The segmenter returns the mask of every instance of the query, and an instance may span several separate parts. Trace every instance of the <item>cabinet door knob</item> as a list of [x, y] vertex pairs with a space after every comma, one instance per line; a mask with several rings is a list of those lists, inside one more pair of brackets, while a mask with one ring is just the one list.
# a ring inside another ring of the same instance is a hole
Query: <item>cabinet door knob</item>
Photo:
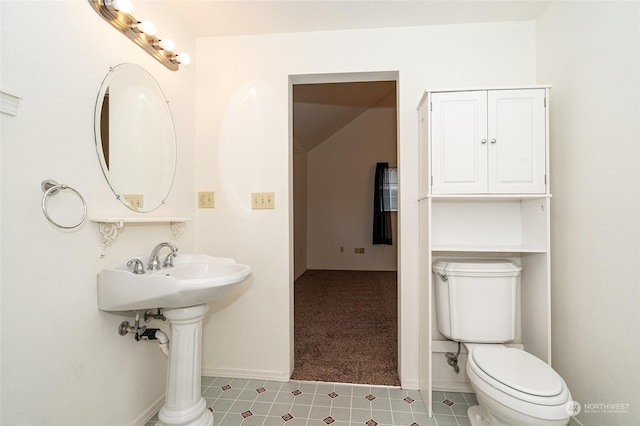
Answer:
[[491, 144], [495, 144], [497, 141], [495, 138], [490, 140]]
[[486, 144], [487, 143], [487, 139], [482, 139], [481, 142], [482, 144]]

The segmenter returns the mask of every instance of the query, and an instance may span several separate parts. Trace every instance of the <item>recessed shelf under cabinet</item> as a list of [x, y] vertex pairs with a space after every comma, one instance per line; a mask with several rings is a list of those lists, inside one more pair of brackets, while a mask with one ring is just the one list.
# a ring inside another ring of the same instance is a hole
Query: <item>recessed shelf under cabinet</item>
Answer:
[[506, 200], [519, 200], [542, 199], [552, 198], [552, 194], [426, 194], [418, 197], [418, 201], [429, 199], [434, 201], [445, 200], [476, 201]]
[[545, 253], [548, 251], [546, 248], [530, 247], [514, 245], [491, 246], [493, 245], [432, 245], [431, 250], [437, 254], [438, 252], [447, 253], [482, 253], [486, 254], [493, 253], [503, 255], [507, 254], [530, 253]]
[[484, 252], [524, 252], [543, 253], [548, 250], [548, 198], [515, 199], [507, 198], [474, 200], [455, 198], [438, 198], [431, 201], [431, 250], [443, 251]]

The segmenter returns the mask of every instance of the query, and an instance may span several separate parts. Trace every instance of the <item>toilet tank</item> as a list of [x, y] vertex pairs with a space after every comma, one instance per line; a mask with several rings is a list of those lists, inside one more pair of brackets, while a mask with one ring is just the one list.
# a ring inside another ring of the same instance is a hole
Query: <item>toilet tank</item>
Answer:
[[516, 320], [516, 297], [518, 278], [522, 269], [517, 263], [503, 259], [441, 259], [433, 262], [432, 266], [438, 329], [446, 338], [456, 341], [486, 343], [500, 343], [514, 340]]

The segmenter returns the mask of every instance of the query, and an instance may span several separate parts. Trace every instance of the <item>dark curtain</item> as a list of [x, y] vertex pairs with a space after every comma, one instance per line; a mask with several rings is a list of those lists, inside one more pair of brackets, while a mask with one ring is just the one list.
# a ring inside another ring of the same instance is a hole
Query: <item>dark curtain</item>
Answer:
[[374, 200], [373, 223], [373, 244], [381, 244], [392, 245], [392, 233], [390, 212], [384, 210], [384, 200], [389, 198], [389, 194], [384, 193], [389, 190], [386, 171], [389, 167], [388, 163], [377, 163], [376, 167], [374, 187]]

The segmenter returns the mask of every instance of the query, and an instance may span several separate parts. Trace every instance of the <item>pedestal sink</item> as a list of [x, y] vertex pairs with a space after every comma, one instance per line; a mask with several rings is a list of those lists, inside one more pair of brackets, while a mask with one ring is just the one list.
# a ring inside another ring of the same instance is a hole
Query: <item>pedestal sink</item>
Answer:
[[[202, 320], [209, 307], [206, 302], [222, 297], [231, 289], [251, 275], [250, 266], [235, 263], [234, 259], [208, 256], [203, 254], [179, 254], [174, 261], [174, 266], [137, 275], [130, 271], [126, 261], [106, 267], [98, 276], [98, 308], [105, 311], [122, 311], [164, 308], [164, 315], [170, 322], [171, 330], [165, 402], [158, 415], [162, 425], [213, 426], [213, 417], [201, 395], [201, 364]], [[148, 261], [148, 257], [138, 257], [145, 265]]]

